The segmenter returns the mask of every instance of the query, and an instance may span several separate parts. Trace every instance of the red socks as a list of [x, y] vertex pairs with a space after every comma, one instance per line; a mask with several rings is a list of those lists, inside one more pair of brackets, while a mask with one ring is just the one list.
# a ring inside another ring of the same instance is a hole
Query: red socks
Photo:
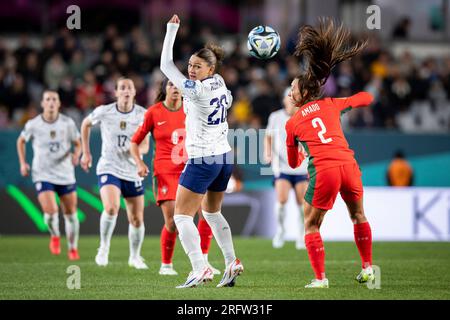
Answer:
[[323, 244], [321, 236], [319, 232], [307, 234], [305, 236], [305, 244], [307, 249], [310, 262], [315, 274], [316, 279], [322, 280], [325, 276], [325, 253]]
[[362, 263], [362, 267], [364, 268], [368, 267], [372, 265], [372, 238], [371, 229], [369, 223], [365, 222], [366, 223], [356, 224], [354, 226], [354, 236], [356, 244], [360, 254]]
[[205, 219], [199, 219], [198, 224], [198, 230], [200, 235], [202, 252], [203, 254], [207, 254], [208, 253], [212, 237], [213, 237], [211, 228]]
[[172, 259], [176, 242], [177, 232], [170, 233], [166, 228], [164, 225], [161, 232], [161, 247], [162, 263], [167, 264], [168, 264], [172, 263]]

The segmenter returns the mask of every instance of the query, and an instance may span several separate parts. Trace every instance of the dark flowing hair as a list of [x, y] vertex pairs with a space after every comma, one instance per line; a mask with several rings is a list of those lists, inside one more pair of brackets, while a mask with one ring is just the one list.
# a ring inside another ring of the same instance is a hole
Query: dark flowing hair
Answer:
[[223, 58], [224, 60], [225, 53], [224, 49], [218, 45], [211, 43], [207, 43], [203, 48], [194, 53], [194, 55], [206, 61], [209, 66], [210, 66], [214, 65], [215, 69], [214, 70], [215, 73], [218, 73], [222, 64]]
[[155, 99], [155, 104], [165, 100], [166, 98], [167, 93], [166, 91], [166, 87], [169, 80], [166, 78], [165, 78], [161, 81], [160, 86], [157, 95]]
[[297, 76], [300, 93], [302, 97], [301, 104], [318, 98], [321, 94], [321, 88], [325, 83], [329, 76], [334, 66], [343, 61], [347, 60], [360, 53], [367, 46], [367, 40], [351, 44], [350, 41], [350, 31], [344, 27], [342, 23], [337, 26], [334, 20], [330, 18], [319, 18], [319, 26], [315, 28], [309, 25], [302, 26], [298, 33], [298, 38], [296, 48], [294, 55], [303, 59], [307, 66], [306, 71], [302, 74]]

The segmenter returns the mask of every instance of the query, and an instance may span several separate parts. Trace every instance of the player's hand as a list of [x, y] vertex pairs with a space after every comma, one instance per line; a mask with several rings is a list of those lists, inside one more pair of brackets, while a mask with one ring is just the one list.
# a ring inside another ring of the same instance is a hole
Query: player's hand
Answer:
[[82, 168], [85, 172], [88, 172], [92, 165], [92, 157], [90, 153], [83, 153], [80, 164]]
[[264, 154], [264, 160], [266, 164], [270, 164], [272, 161], [272, 159], [271, 155], [268, 154]]
[[72, 156], [72, 163], [74, 166], [78, 166], [80, 162], [80, 155], [75, 153], [73, 153]]
[[23, 177], [24, 177], [28, 176], [30, 169], [30, 165], [29, 167], [28, 163], [25, 163], [20, 165], [20, 172]]
[[146, 164], [142, 161], [141, 161], [137, 164], [138, 174], [141, 177], [146, 177], [148, 175], [149, 171], [149, 170]]
[[169, 23], [171, 23], [180, 24], [180, 20], [178, 16], [179, 15], [174, 14], [176, 15], [173, 15], [171, 19], [170, 18]]

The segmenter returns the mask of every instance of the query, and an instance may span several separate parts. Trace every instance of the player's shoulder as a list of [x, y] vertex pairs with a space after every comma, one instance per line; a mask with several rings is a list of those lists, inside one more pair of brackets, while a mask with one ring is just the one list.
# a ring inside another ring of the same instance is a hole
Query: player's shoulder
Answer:
[[147, 110], [146, 108], [140, 105], [136, 104], [134, 105], [136, 113], [140, 114], [144, 114]]
[[70, 117], [62, 113], [59, 113], [59, 117], [58, 120], [62, 122], [60, 123], [69, 124], [75, 124], [75, 121]]
[[96, 107], [95, 107], [94, 111], [98, 112], [102, 112], [106, 113], [113, 112], [117, 111], [116, 102], [114, 102], [112, 103], [100, 105]]
[[156, 103], [155, 103], [149, 106], [146, 110], [146, 114], [150, 114], [154, 115], [156, 113], [160, 112], [164, 109], [163, 102], [161, 101]]
[[223, 78], [220, 74], [215, 74], [211, 76], [204, 79], [200, 81], [201, 86], [206, 90], [210, 92], [211, 92], [224, 88], [226, 91], [226, 87], [225, 82]]

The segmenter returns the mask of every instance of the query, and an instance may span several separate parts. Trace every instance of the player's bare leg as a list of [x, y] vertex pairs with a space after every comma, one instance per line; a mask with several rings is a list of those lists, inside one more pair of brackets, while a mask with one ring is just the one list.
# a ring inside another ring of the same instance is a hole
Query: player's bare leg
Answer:
[[214, 236], [218, 244], [222, 251], [225, 261], [225, 270], [222, 279], [216, 287], [234, 286], [236, 278], [239, 275], [243, 272], [244, 268], [239, 259], [236, 258], [230, 226], [224, 217], [221, 213], [221, 209], [224, 195], [224, 192], [219, 192], [207, 191], [206, 195], [202, 203], [202, 212], [205, 219], [211, 227]]
[[129, 231], [128, 233], [130, 250], [129, 265], [137, 269], [148, 269], [148, 266], [144, 262], [144, 260], [141, 256], [141, 250], [144, 238], [145, 233], [144, 218], [144, 195], [138, 196], [125, 198], [127, 213], [129, 224]]
[[305, 244], [307, 249], [310, 262], [315, 274], [316, 278], [312, 280], [310, 284], [306, 285], [305, 288], [328, 288], [328, 280], [325, 275], [325, 253], [322, 239], [320, 233], [320, 228], [327, 210], [315, 208], [305, 201]]
[[78, 260], [79, 258], [78, 248], [79, 230], [80, 229], [79, 222], [77, 214], [77, 192], [71, 192], [60, 197], [60, 202], [62, 211], [64, 215], [65, 227], [66, 236], [68, 244], [68, 256], [69, 260]]
[[121, 192], [119, 188], [114, 185], [103, 185], [100, 190], [100, 194], [104, 209], [101, 216], [100, 223], [100, 247], [97, 254], [95, 259], [96, 263], [100, 266], [105, 266], [108, 264], [108, 260], [111, 238], [115, 227], [120, 206], [120, 196]]
[[372, 267], [372, 235], [370, 225], [365, 215], [363, 205], [363, 198], [355, 201], [346, 201], [346, 203], [350, 217], [354, 225], [354, 234], [355, 242], [357, 246], [361, 259], [362, 265], [362, 270], [355, 279], [361, 283], [374, 280], [374, 275]]
[[274, 248], [280, 248], [284, 246], [284, 241], [285, 231], [284, 222], [286, 214], [286, 210], [285, 207], [288, 200], [289, 194], [291, 187], [290, 182], [284, 179], [277, 179], [275, 182], [275, 189], [277, 200], [275, 206], [275, 213], [277, 224], [276, 232], [274, 238], [273, 236], [272, 244]]
[[193, 192], [186, 188], [178, 184], [177, 194], [176, 196], [174, 220], [178, 231], [180, 240], [183, 247], [190, 260], [193, 269], [184, 284], [177, 287], [178, 288], [185, 288], [197, 286], [207, 281], [211, 281], [213, 277], [213, 273], [207, 266], [203, 256], [200, 244], [200, 236], [198, 230], [193, 222], [193, 218], [201, 204], [204, 195], [202, 194]]
[[167, 200], [162, 202], [160, 206], [163, 213], [164, 221], [165, 222], [161, 232], [161, 236], [160, 240], [162, 260], [161, 265], [159, 272], [160, 275], [177, 275], [178, 273], [174, 270], [172, 261], [176, 240], [177, 231], [174, 219], [175, 201], [171, 200]]
[[306, 248], [304, 240], [305, 231], [304, 222], [304, 197], [308, 186], [308, 182], [306, 181], [302, 181], [304, 182], [300, 182], [295, 185], [295, 191], [296, 199], [299, 210], [299, 224], [298, 229], [299, 233], [298, 237], [296, 241], [296, 249], [301, 250]]
[[59, 222], [58, 207], [56, 202], [55, 193], [52, 191], [43, 191], [38, 194], [38, 200], [42, 209], [44, 213], [44, 220], [47, 226], [51, 236], [49, 247], [52, 254], [59, 255], [61, 251], [60, 244], [60, 237]]

